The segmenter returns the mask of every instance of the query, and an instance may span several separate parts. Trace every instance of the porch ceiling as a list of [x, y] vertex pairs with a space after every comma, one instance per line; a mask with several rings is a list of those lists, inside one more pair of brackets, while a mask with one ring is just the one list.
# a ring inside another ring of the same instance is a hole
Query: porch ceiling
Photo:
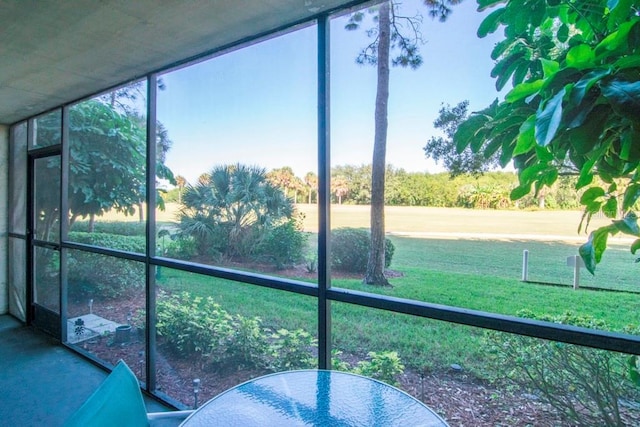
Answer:
[[24, 0], [0, 2], [0, 123], [9, 124], [33, 115], [194, 56], [304, 19], [318, 13], [352, 2], [344, 0], [188, 0], [94, 0], [70, 0], [58, 1]]

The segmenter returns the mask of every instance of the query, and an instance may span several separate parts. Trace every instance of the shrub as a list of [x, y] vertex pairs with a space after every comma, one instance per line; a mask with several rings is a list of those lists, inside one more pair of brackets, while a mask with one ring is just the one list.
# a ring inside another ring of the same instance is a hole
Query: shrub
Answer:
[[[581, 425], [597, 425], [610, 426], [625, 425], [625, 421], [619, 405], [623, 398], [637, 397], [630, 381], [625, 377], [626, 365], [626, 356], [617, 353], [585, 347], [492, 331], [487, 331], [485, 335], [489, 357], [489, 365], [495, 372], [503, 374], [505, 378], [519, 386], [541, 395], [542, 399], [554, 407], [567, 421]], [[595, 329], [610, 330], [604, 322], [588, 316], [579, 317], [569, 313], [554, 317], [546, 315], [537, 315], [526, 309], [517, 314], [523, 317]]]
[[233, 325], [231, 316], [209, 297], [205, 298], [197, 297], [193, 298], [186, 292], [176, 296], [167, 297], [163, 295], [157, 302], [157, 333], [166, 338], [168, 343], [182, 356], [191, 356], [197, 353], [210, 363], [217, 363], [223, 360], [227, 344], [233, 334]]
[[263, 240], [259, 246], [259, 257], [267, 259], [274, 264], [276, 268], [280, 269], [288, 267], [303, 259], [303, 252], [307, 242], [307, 235], [302, 231], [300, 221], [293, 219], [288, 220], [288, 221], [267, 230]]
[[350, 365], [345, 361], [341, 360], [340, 356], [344, 353], [337, 349], [333, 348], [331, 351], [331, 369], [339, 371], [349, 372], [351, 369]]
[[[332, 267], [339, 271], [358, 273], [364, 273], [366, 269], [371, 242], [370, 233], [367, 229], [351, 228], [340, 228], [333, 231], [331, 237], [331, 259]], [[395, 247], [389, 239], [385, 239], [385, 269], [390, 266], [395, 249]]]
[[273, 341], [272, 346], [272, 353], [273, 359], [271, 363], [271, 368], [275, 371], [316, 368], [316, 358], [313, 356], [312, 349], [317, 346], [317, 340], [307, 332], [301, 329], [291, 331], [284, 329], [279, 329], [272, 337]]
[[257, 317], [253, 318], [236, 315], [233, 322], [233, 333], [229, 338], [226, 356], [236, 367], [244, 367], [249, 368], [260, 367], [266, 367], [270, 348], [264, 329], [262, 327], [261, 319]]
[[404, 367], [397, 352], [391, 351], [379, 352], [381, 353], [373, 352], [368, 353], [370, 360], [368, 361], [360, 361], [355, 370], [356, 373], [376, 379], [380, 380], [392, 385], [398, 385], [396, 378], [404, 372]]
[[[134, 291], [141, 291], [144, 287], [144, 264], [128, 260], [115, 258], [109, 258], [109, 262], [105, 262], [106, 256], [77, 250], [69, 251], [68, 262], [68, 272], [69, 292], [72, 297], [113, 298], [129, 294]], [[128, 236], [100, 233], [91, 233], [73, 232], [69, 234], [69, 239], [75, 242], [131, 252], [145, 253], [145, 238], [141, 236]]]
[[69, 232], [69, 240], [75, 242], [90, 245], [125, 251], [129, 252], [144, 253], [146, 246], [146, 241], [144, 236], [128, 235], [113, 234], [98, 232], [89, 233], [81, 232]]
[[196, 241], [190, 237], [180, 237], [172, 235], [169, 240], [165, 242], [164, 251], [164, 256], [185, 260], [189, 260], [197, 255], [197, 250]]
[[290, 331], [282, 328], [275, 333], [263, 327], [260, 318], [231, 315], [211, 298], [192, 297], [189, 293], [184, 292], [179, 295], [161, 294], [157, 302], [157, 331], [179, 355], [191, 358], [196, 355], [201, 362], [221, 368], [231, 367], [260, 368], [267, 368], [275, 370], [310, 368], [315, 366], [316, 361], [313, 355], [313, 347], [317, 345], [314, 337], [302, 330]]
[[[145, 236], [146, 230], [146, 225], [144, 222], [130, 221], [109, 221], [105, 222], [95, 222], [93, 231], [90, 234], [99, 233], [112, 234], [126, 236]], [[82, 232], [89, 233], [89, 221], [75, 221], [72, 227], [72, 232]]]

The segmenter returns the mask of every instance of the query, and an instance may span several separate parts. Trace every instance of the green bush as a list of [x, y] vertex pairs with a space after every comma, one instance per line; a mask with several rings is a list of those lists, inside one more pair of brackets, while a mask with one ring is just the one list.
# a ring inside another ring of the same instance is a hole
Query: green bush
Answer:
[[[105, 222], [94, 222], [94, 229], [90, 234], [97, 233], [113, 234], [127, 236], [145, 236], [146, 230], [146, 226], [145, 222], [129, 221], [126, 222], [122, 221], [109, 221]], [[89, 221], [76, 221], [71, 228], [72, 232], [80, 232], [89, 233]]]
[[157, 333], [166, 338], [167, 342], [182, 356], [200, 355], [204, 359], [211, 363], [218, 363], [223, 360], [226, 347], [234, 332], [232, 316], [224, 310], [210, 297], [205, 298], [197, 297], [193, 298], [186, 292], [176, 296], [167, 297], [163, 295], [157, 300]]
[[[569, 423], [580, 425], [594, 425], [611, 426], [626, 425], [625, 415], [621, 410], [620, 402], [626, 399], [634, 402], [637, 398], [637, 391], [626, 377], [627, 367], [627, 357], [617, 353], [585, 347], [493, 331], [487, 331], [485, 335], [490, 369], [516, 385], [537, 394], [556, 409]], [[604, 322], [588, 316], [579, 317], [567, 312], [561, 316], [537, 315], [528, 310], [523, 310], [517, 314], [522, 317], [602, 330], [611, 330]], [[503, 378], [496, 376], [493, 381]]]
[[397, 352], [391, 351], [379, 352], [381, 353], [373, 352], [368, 353], [370, 360], [368, 361], [360, 361], [355, 369], [355, 373], [383, 381], [392, 385], [398, 385], [397, 376], [402, 374], [404, 371], [404, 367]]
[[196, 241], [190, 237], [184, 237], [170, 236], [172, 237], [165, 242], [164, 251], [164, 256], [185, 260], [189, 260], [197, 255], [198, 251], [197, 250]]
[[[353, 228], [340, 228], [333, 231], [331, 237], [331, 263], [333, 268], [339, 271], [358, 273], [364, 273], [366, 270], [371, 241], [370, 233], [367, 229]], [[390, 266], [395, 249], [395, 247], [389, 239], [385, 239], [385, 269]]]
[[339, 357], [344, 353], [336, 348], [332, 348], [331, 353], [331, 369], [339, 371], [349, 372], [351, 369], [350, 365], [345, 361], [344, 361]]
[[[136, 291], [141, 291], [144, 287], [144, 264], [128, 260], [109, 257], [107, 263], [105, 255], [86, 252], [79, 250], [69, 251], [68, 262], [68, 271], [69, 293], [73, 297], [110, 298], [125, 296]], [[141, 236], [128, 236], [100, 233], [92, 233], [72, 232], [68, 234], [70, 240], [75, 242], [131, 252], [145, 253], [145, 238]]]
[[226, 355], [227, 359], [236, 367], [257, 368], [262, 368], [267, 366], [267, 360], [269, 356], [270, 346], [265, 331], [262, 327], [261, 319], [257, 317], [253, 318], [236, 315], [233, 322], [233, 332], [228, 341]]
[[316, 360], [313, 355], [313, 347], [317, 345], [315, 339], [308, 333], [302, 330], [289, 331], [281, 328], [277, 333], [263, 327], [259, 317], [250, 318], [239, 315], [231, 315], [211, 298], [194, 297], [185, 292], [178, 295], [161, 294], [157, 302], [157, 331], [175, 351], [182, 356], [191, 358], [195, 355], [201, 362], [214, 366], [219, 369], [244, 367], [249, 368], [265, 368], [276, 370], [309, 368], [315, 366]]
[[307, 241], [307, 235], [302, 231], [300, 221], [294, 219], [290, 219], [282, 224], [268, 229], [258, 249], [259, 257], [268, 260], [273, 263], [276, 268], [280, 269], [289, 267], [302, 260]]
[[307, 332], [301, 329], [291, 331], [284, 329], [279, 329], [272, 337], [273, 341], [272, 346], [272, 355], [271, 368], [275, 371], [279, 371], [297, 369], [305, 369], [317, 367], [317, 360], [312, 353], [312, 349], [317, 346], [317, 339]]
[[89, 233], [81, 232], [69, 232], [69, 240], [74, 242], [130, 252], [145, 253], [146, 244], [146, 240], [144, 236], [126, 235], [113, 234], [98, 232]]

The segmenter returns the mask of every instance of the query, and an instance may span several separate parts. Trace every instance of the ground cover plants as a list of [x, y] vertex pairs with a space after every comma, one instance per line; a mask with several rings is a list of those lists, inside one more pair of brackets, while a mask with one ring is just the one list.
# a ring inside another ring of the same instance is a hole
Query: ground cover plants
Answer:
[[[490, 356], [487, 363], [498, 373], [497, 380], [505, 378], [524, 389], [534, 393], [539, 393], [543, 399], [555, 408], [567, 422], [583, 425], [595, 425], [610, 426], [631, 425], [638, 421], [638, 413], [632, 414], [628, 411], [623, 411], [623, 405], [629, 405], [629, 400], [638, 400], [638, 390], [626, 377], [628, 358], [623, 355], [611, 352], [568, 344], [547, 341], [528, 337], [489, 331], [484, 335]], [[518, 313], [522, 317], [597, 329], [608, 329], [607, 325], [602, 321], [589, 316], [576, 316], [569, 312], [557, 316], [539, 315], [529, 310], [524, 310]]]

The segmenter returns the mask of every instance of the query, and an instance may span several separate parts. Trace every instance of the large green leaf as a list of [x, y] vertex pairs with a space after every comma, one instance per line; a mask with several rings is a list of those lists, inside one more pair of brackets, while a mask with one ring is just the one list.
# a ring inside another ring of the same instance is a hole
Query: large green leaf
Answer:
[[634, 212], [629, 212], [622, 220], [614, 221], [613, 220], [613, 224], [617, 230], [625, 234], [637, 236], [640, 236], [640, 228], [638, 225], [638, 218]]
[[[498, 91], [502, 90], [514, 73], [524, 65], [528, 68], [527, 61], [523, 62], [524, 58], [524, 52], [521, 54], [519, 54], [509, 62], [508, 66], [504, 68], [504, 70], [500, 72], [495, 82], [495, 86]], [[516, 84], [519, 82], [515, 79], [514, 84]]]
[[542, 146], [546, 146], [553, 140], [560, 125], [562, 117], [562, 103], [566, 90], [564, 87], [563, 89], [547, 102], [543, 109], [537, 113], [535, 131], [536, 142]]
[[531, 186], [529, 185], [522, 185], [515, 188], [511, 191], [510, 196], [511, 200], [517, 200], [529, 194], [531, 190]]
[[616, 79], [610, 81], [606, 84], [601, 84], [601, 89], [603, 94], [610, 102], [618, 113], [633, 120], [638, 121], [640, 120], [640, 81], [630, 82]]
[[519, 100], [523, 99], [537, 92], [541, 89], [544, 84], [544, 80], [540, 79], [532, 82], [521, 83], [514, 87], [505, 97], [505, 101], [512, 103]]
[[509, 55], [498, 61], [494, 67], [491, 72], [491, 77], [497, 77], [502, 75], [506, 73], [510, 68], [513, 72], [512, 67], [517, 66], [517, 61], [524, 57], [525, 52], [521, 50], [514, 52]]
[[460, 125], [454, 135], [454, 140], [456, 143], [456, 149], [459, 154], [476, 139], [477, 135], [485, 123], [489, 122], [489, 117], [481, 114], [471, 116]]
[[554, 168], [547, 168], [549, 169], [545, 170], [543, 174], [541, 174], [540, 179], [540, 183], [545, 186], [550, 187], [554, 184], [558, 177], [558, 170]]
[[535, 147], [536, 143], [535, 136], [535, 122], [536, 116], [532, 115], [524, 122], [523, 122], [519, 130], [519, 133], [513, 155], [514, 156], [526, 153]]
[[497, 43], [494, 47], [491, 53], [491, 59], [496, 60], [502, 56], [508, 49], [512, 49], [512, 46], [516, 44], [522, 44], [519, 40], [506, 39]]
[[560, 64], [557, 62], [549, 59], [543, 58], [540, 59], [544, 75], [544, 78], [547, 79], [557, 72], [558, 72], [560, 68]]
[[629, 56], [625, 56], [617, 60], [614, 64], [615, 67], [619, 69], [633, 68], [640, 67], [640, 55], [635, 55]]
[[616, 197], [609, 197], [602, 207], [602, 212], [604, 213], [607, 218], [613, 218], [617, 217], [617, 213], [618, 203]]
[[607, 57], [610, 53], [619, 49], [623, 49], [627, 46], [629, 32], [638, 22], [638, 18], [620, 24], [617, 30], [607, 36], [596, 46], [595, 51], [597, 57]]
[[602, 227], [592, 232], [589, 237], [588, 241], [579, 247], [579, 254], [583, 260], [587, 269], [591, 274], [595, 274], [596, 266], [601, 260], [603, 254], [607, 246], [608, 237], [610, 230], [610, 226]]
[[598, 198], [604, 197], [605, 193], [604, 189], [600, 187], [591, 187], [584, 192], [580, 199], [580, 203], [583, 205], [588, 205], [594, 203]]
[[592, 275], [595, 274], [596, 266], [595, 255], [595, 251], [593, 245], [593, 243], [590, 238], [587, 242], [580, 246], [578, 252], [584, 263], [586, 268]]
[[[583, 102], [579, 105], [572, 104], [571, 102], [568, 102], [564, 110], [564, 121], [568, 130], [579, 128], [584, 126], [592, 112], [597, 106], [599, 101], [599, 94], [594, 91], [590, 91], [587, 96], [583, 98]], [[593, 140], [593, 134], [589, 134], [587, 144], [592, 146]]]
[[514, 111], [513, 113], [499, 120], [494, 120], [493, 125], [494, 125], [490, 133], [490, 137], [494, 137], [499, 136], [503, 134], [511, 129], [515, 127], [520, 128], [520, 127], [527, 117], [525, 114], [525, 116], [521, 115]]
[[595, 59], [595, 54], [591, 47], [586, 44], [581, 44], [572, 47], [567, 53], [565, 61], [567, 67], [571, 67], [581, 69], [593, 67]]
[[494, 155], [497, 151], [503, 144], [504, 143], [503, 138], [493, 138], [495, 139], [491, 140], [486, 144], [484, 144], [484, 149], [483, 154], [485, 158], [489, 158]]
[[624, 194], [623, 203], [623, 210], [626, 211], [631, 208], [637, 201], [640, 197], [640, 184], [636, 183], [632, 183], [634, 184], [629, 185], [626, 190]]
[[505, 8], [501, 8], [494, 11], [487, 16], [482, 22], [479, 27], [477, 31], [477, 35], [480, 39], [484, 37], [491, 33], [495, 32], [501, 22], [501, 19], [505, 12]]
[[634, 0], [607, 0], [607, 6], [610, 10], [609, 17], [607, 24], [609, 29], [615, 29], [617, 25], [626, 20], [629, 15], [630, 9], [634, 4]]
[[520, 173], [519, 177], [521, 184], [530, 184], [536, 181], [541, 172], [542, 172], [549, 167], [543, 163], [536, 163], [526, 168]]
[[[513, 149], [515, 148], [515, 144], [509, 143], [504, 142], [502, 146], [502, 152], [499, 158], [499, 163], [500, 167], [505, 168], [509, 165], [513, 157]], [[512, 139], [511, 140], [515, 139], [515, 135]]]
[[540, 163], [550, 164], [554, 159], [554, 155], [549, 148], [550, 147], [542, 147], [536, 144], [535, 149], [536, 157], [537, 157]]

